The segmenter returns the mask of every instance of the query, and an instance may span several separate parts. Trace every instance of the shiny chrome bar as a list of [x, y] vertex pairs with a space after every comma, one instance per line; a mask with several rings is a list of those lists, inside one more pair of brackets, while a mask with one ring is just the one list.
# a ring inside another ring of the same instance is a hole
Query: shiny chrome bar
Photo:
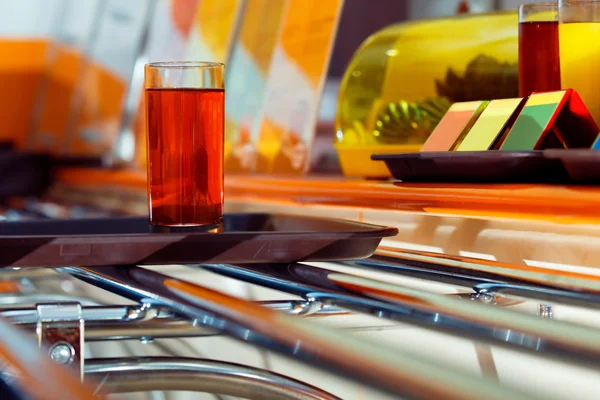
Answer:
[[0, 281], [3, 281], [17, 279], [28, 279], [32, 280], [39, 279], [55, 279], [59, 276], [54, 269], [46, 268], [14, 268], [9, 267], [0, 269]]
[[236, 266], [217, 264], [205, 265], [199, 267], [222, 275], [300, 296], [306, 299], [336, 306], [400, 322], [433, 329], [441, 332], [505, 347], [541, 354], [573, 363], [588, 365], [597, 368], [600, 364], [600, 337], [587, 327], [564, 322], [540, 318], [510, 310], [443, 295], [430, 293], [381, 282], [297, 263], [278, 265], [253, 264]]
[[454, 257], [441, 254], [434, 254], [404, 251], [388, 251], [380, 249], [375, 255], [365, 260], [348, 261], [341, 264], [360, 268], [425, 279], [443, 283], [471, 287], [476, 291], [488, 290], [493, 287], [494, 291], [548, 301], [561, 301], [566, 303], [594, 308], [600, 308], [600, 279], [596, 277], [570, 273], [565, 275], [559, 271], [549, 271], [533, 270], [528, 267], [509, 265], [491, 261], [462, 257]]
[[123, 393], [155, 391], [189, 391], [213, 393], [238, 397], [246, 399], [269, 400], [291, 399], [296, 400], [340, 400], [339, 398], [322, 390], [287, 377], [264, 370], [236, 364], [191, 358], [147, 357], [143, 358], [93, 359], [86, 360], [85, 373], [86, 379], [97, 382], [105, 393]]
[[[123, 323], [140, 321], [152, 319], [159, 317], [164, 318], [169, 318], [173, 316], [173, 313], [168, 312], [166, 308], [157, 307], [144, 304], [141, 305], [127, 306], [90, 306], [82, 307], [82, 315], [87, 324], [91, 324], [99, 322], [123, 322]], [[35, 308], [15, 308], [13, 309], [4, 309], [0, 311], [0, 316], [9, 319], [13, 324], [25, 326], [29, 324], [37, 324], [38, 315]]]
[[328, 316], [335, 315], [350, 314], [350, 312], [341, 308], [336, 306], [313, 301], [295, 300], [290, 301], [261, 301], [256, 303], [259, 304], [270, 309], [278, 311], [282, 311], [290, 314], [302, 316]]
[[[82, 308], [84, 321], [86, 325], [85, 334], [85, 342], [91, 342], [113, 340], [132, 340], [144, 338], [167, 338], [212, 336], [218, 334], [213, 330], [195, 326], [186, 318], [180, 318], [164, 307], [140, 305], [138, 306], [87, 306]], [[32, 308], [21, 308], [19, 309], [8, 309], [0, 310], [0, 316], [5, 318], [15, 325], [30, 333], [35, 333], [38, 316], [36, 310]]]
[[[93, 400], [97, 398], [88, 387], [81, 384], [77, 376], [51, 361], [49, 357], [43, 354], [35, 341], [5, 320], [0, 318], [0, 388], [4, 396], [36, 400]], [[13, 393], [8, 394], [3, 390], [9, 390]]]
[[[141, 305], [89, 306], [82, 307], [82, 314], [86, 324], [85, 341], [125, 340], [145, 338], [156, 338], [198, 337], [218, 335], [217, 331], [196, 326], [187, 318], [178, 316], [167, 308], [146, 303]], [[326, 306], [316, 302], [289, 300], [291, 301], [270, 301], [258, 302], [261, 306], [299, 316], [312, 316], [335, 315], [347, 312], [334, 306]], [[29, 332], [35, 331], [38, 318], [37, 311], [33, 308], [22, 308], [4, 309], [0, 308], [0, 316]]]
[[17, 306], [24, 306], [33, 305], [37, 303], [59, 302], [78, 302], [83, 305], [90, 306], [97, 305], [96, 301], [92, 300], [88, 298], [74, 295], [47, 293], [37, 292], [39, 293], [27, 294], [18, 294], [0, 295], [0, 310], [11, 309]]
[[195, 320], [195, 324], [215, 329], [234, 338], [343, 375], [394, 395], [412, 398], [478, 399], [525, 399], [533, 396], [502, 385], [487, 378], [463, 374], [437, 363], [428, 362], [399, 350], [383, 347], [378, 344], [295, 317], [279, 312], [194, 284], [138, 267], [83, 267], [67, 267], [60, 270], [86, 282], [132, 300], [164, 305]]
[[163, 319], [131, 323], [124, 323], [112, 322], [97, 324], [90, 326], [86, 325], [85, 342], [94, 342], [114, 340], [160, 339], [204, 337], [218, 335], [218, 332], [211, 329], [195, 326], [187, 320]]

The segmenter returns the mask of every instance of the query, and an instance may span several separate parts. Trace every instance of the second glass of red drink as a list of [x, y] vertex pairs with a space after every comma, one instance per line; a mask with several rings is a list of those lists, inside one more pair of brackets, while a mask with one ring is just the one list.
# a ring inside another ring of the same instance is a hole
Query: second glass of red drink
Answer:
[[212, 225], [221, 222], [223, 217], [223, 162], [224, 140], [224, 65], [220, 63], [194, 62], [159, 62], [145, 65], [145, 94], [147, 121], [147, 158], [149, 215], [150, 223], [154, 225], [176, 227]]
[[561, 90], [558, 25], [558, 6], [556, 2], [548, 3], [521, 4], [519, 11], [519, 95], [524, 98], [534, 92], [540, 92]]

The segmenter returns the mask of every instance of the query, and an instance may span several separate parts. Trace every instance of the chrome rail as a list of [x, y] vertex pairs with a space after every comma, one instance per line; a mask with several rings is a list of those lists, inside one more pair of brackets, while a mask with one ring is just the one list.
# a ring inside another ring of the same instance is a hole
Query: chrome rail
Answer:
[[[86, 325], [85, 341], [128, 340], [146, 338], [158, 339], [163, 338], [194, 337], [212, 336], [220, 334], [213, 330], [194, 325], [188, 318], [181, 316], [165, 307], [145, 303], [138, 305], [126, 305], [104, 306], [95, 305], [82, 307], [82, 315]], [[337, 307], [324, 305], [317, 302], [287, 300], [289, 301], [265, 301], [255, 303], [267, 308], [300, 316], [313, 316], [336, 315], [347, 312]], [[38, 319], [36, 308], [0, 308], [0, 316], [29, 332], [34, 333]], [[59, 298], [66, 301], [69, 297]], [[77, 297], [70, 300], [77, 301]], [[40, 300], [44, 298], [41, 294]]]
[[188, 321], [184, 320], [169, 319], [165, 318], [160, 320], [151, 320], [140, 322], [131, 323], [105, 322], [91, 325], [86, 322], [85, 342], [92, 342], [116, 340], [158, 339], [203, 337], [212, 336], [218, 334], [213, 330], [195, 326]]
[[543, 300], [561, 301], [565, 303], [600, 309], [600, 279], [580, 274], [559, 274], [561, 271], [551, 274], [528, 270], [522, 267], [463, 257], [459, 258], [438, 254], [431, 254], [402, 251], [390, 251], [380, 250], [369, 259], [341, 262], [342, 265], [399, 275], [424, 279], [449, 284], [473, 288], [476, 292], [483, 291], [493, 291], [499, 293], [506, 293]]
[[384, 318], [436, 330], [445, 333], [486, 343], [549, 356], [573, 363], [589, 365], [596, 368], [600, 367], [600, 337], [586, 327], [565, 322], [545, 319], [444, 295], [435, 294], [329, 270], [296, 263], [279, 265], [231, 265], [215, 264], [196, 266], [225, 276], [300, 296], [306, 299]]
[[[90, 342], [114, 340], [126, 340], [148, 338], [168, 338], [214, 336], [216, 331], [195, 326], [186, 318], [181, 318], [175, 315], [164, 307], [150, 306], [146, 304], [135, 306], [82, 306], [82, 315], [86, 325], [85, 334], [85, 341]], [[35, 333], [38, 319], [36, 308], [17, 308], [15, 309], [0, 309], [0, 316], [29, 333]]]
[[[159, 317], [164, 318], [172, 317], [173, 314], [169, 312], [164, 308], [143, 304], [134, 306], [88, 306], [82, 307], [82, 315], [87, 324], [98, 322], [134, 322], [152, 319]], [[4, 309], [0, 311], [0, 316], [9, 319], [13, 324], [26, 326], [37, 322], [38, 316], [35, 308], [16, 308], [12, 309]]]
[[245, 399], [270, 400], [292, 399], [297, 400], [340, 400], [338, 397], [314, 387], [290, 378], [264, 370], [236, 364], [201, 359], [166, 357], [143, 357], [139, 358], [92, 359], [86, 360], [85, 373], [86, 378], [94, 382], [106, 393], [124, 393], [154, 391], [188, 391], [203, 392], [240, 397]]
[[53, 269], [43, 268], [29, 268], [25, 269], [21, 268], [3, 268], [0, 272], [0, 281], [4, 281], [16, 279], [20, 279], [25, 278], [30, 280], [45, 279], [55, 279], [60, 276]]
[[494, 399], [526, 399], [535, 397], [486, 378], [463, 374], [434, 362], [428, 362], [400, 350], [385, 348], [366, 340], [273, 310], [191, 283], [138, 267], [116, 267], [109, 266], [95, 268], [79, 267], [63, 268], [59, 270], [93, 285], [138, 302], [164, 305], [194, 320], [195, 324], [214, 329], [231, 337], [293, 358], [357, 380], [377, 389], [399, 396], [412, 398], [478, 399], [482, 397]]

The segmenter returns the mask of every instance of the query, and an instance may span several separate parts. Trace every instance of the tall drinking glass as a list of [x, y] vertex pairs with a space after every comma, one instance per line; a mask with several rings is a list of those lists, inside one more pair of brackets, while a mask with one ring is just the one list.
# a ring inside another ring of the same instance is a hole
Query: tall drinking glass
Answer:
[[149, 215], [151, 224], [172, 227], [209, 225], [221, 222], [223, 214], [223, 162], [224, 140], [224, 65], [220, 63], [192, 62], [159, 62], [145, 65], [145, 94], [147, 117], [147, 158]]
[[600, 0], [559, 0], [559, 41], [561, 72], [561, 84], [563, 89], [572, 88], [578, 92], [587, 106], [597, 123], [600, 123]]
[[522, 4], [519, 9], [519, 93], [520, 97], [525, 97], [534, 92], [561, 90], [558, 26], [558, 7], [556, 2], [548, 3]]

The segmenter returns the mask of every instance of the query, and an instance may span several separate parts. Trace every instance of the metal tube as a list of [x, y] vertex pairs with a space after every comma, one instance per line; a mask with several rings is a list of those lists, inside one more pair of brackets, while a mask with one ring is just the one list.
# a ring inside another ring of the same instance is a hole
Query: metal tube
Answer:
[[[146, 304], [140, 305], [106, 306], [88, 306], [82, 307], [82, 314], [86, 324], [85, 341], [130, 340], [145, 338], [166, 338], [211, 336], [216, 335], [215, 331], [194, 326], [188, 319], [175, 316], [171, 311], [164, 307], [150, 306]], [[6, 309], [0, 310], [0, 317], [6, 318], [13, 324], [30, 333], [35, 333], [38, 317], [37, 311], [33, 308], [19, 308], [17, 309]]]
[[[86, 326], [85, 341], [125, 340], [145, 338], [166, 338], [211, 336], [218, 335], [216, 331], [193, 325], [189, 319], [178, 316], [167, 308], [154, 305], [144, 304], [140, 305], [90, 306], [82, 307], [82, 313]], [[326, 306], [318, 302], [300, 301], [293, 300], [289, 301], [266, 301], [257, 303], [264, 307], [300, 316], [312, 316], [335, 315], [347, 313], [334, 306]], [[14, 309], [0, 309], [0, 316], [9, 320], [30, 333], [35, 331], [38, 317], [37, 312], [34, 308], [18, 308]]]
[[[184, 320], [166, 319], [127, 323], [111, 322], [104, 322], [93, 324], [86, 324], [85, 337], [85, 342], [94, 342], [114, 340], [136, 340], [144, 338], [160, 339], [173, 338], [214, 336], [219, 334], [213, 330], [192, 325], [189, 321]], [[17, 325], [31, 334], [35, 333], [36, 324], [27, 323]]]
[[91, 326], [86, 326], [85, 342], [93, 342], [115, 340], [159, 339], [191, 337], [205, 337], [218, 335], [217, 331], [210, 329], [192, 325], [189, 321], [177, 320], [150, 320], [145, 322], [122, 324], [124, 323], [104, 323]]
[[19, 279], [26, 278], [31, 280], [38, 279], [55, 279], [59, 276], [54, 269], [46, 268], [15, 268], [5, 267], [0, 270], [0, 281]]
[[413, 398], [477, 399], [484, 397], [491, 399], [524, 399], [533, 397], [485, 378], [463, 374], [437, 363], [428, 362], [400, 350], [385, 348], [378, 344], [275, 311], [257, 305], [201, 286], [138, 267], [106, 267], [61, 268], [62, 271], [93, 285], [133, 300], [165, 305], [180, 313], [195, 319], [196, 323], [215, 329], [232, 337], [338, 373], [395, 395]]
[[95, 301], [88, 298], [76, 296], [75, 295], [71, 296], [65, 294], [43, 293], [38, 292], [34, 294], [18, 294], [0, 295], [0, 310], [11, 308], [16, 306], [33, 305], [37, 303], [41, 303], [54, 302], [58, 303], [63, 302], [78, 302], [84, 305], [91, 306], [97, 304]]
[[[167, 308], [155, 305], [146, 304], [137, 305], [95, 305], [82, 307], [82, 311], [83, 317], [87, 324], [91, 324], [103, 322], [116, 322], [123, 323], [153, 319], [174, 320], [181, 319], [176, 317], [176, 313]], [[299, 301], [295, 300], [289, 301], [262, 301], [255, 303], [270, 309], [284, 312], [295, 315], [307, 316], [310, 315], [329, 315], [348, 314], [348, 312], [336, 306], [326, 305], [316, 302], [303, 300]], [[9, 318], [13, 324], [35, 324], [38, 318], [36, 308], [0, 308], [0, 317]], [[66, 296], [60, 301], [66, 301], [70, 298]], [[75, 297], [71, 302], [79, 300]], [[44, 298], [40, 297], [39, 301]]]
[[[152, 319], [159, 316], [163, 318], [172, 316], [173, 314], [158, 307], [148, 307], [144, 305], [122, 306], [117, 305], [113, 306], [88, 306], [82, 307], [82, 315], [86, 323], [91, 323], [104, 321], [121, 322], [129, 322]], [[38, 315], [35, 308], [17, 308], [13, 309], [4, 309], [0, 310], [0, 316], [11, 320], [12, 323], [25, 325], [37, 323]]]
[[496, 290], [521, 296], [545, 300], [558, 300], [571, 304], [582, 305], [587, 307], [600, 308], [600, 281], [598, 277], [580, 274], [537, 269], [533, 271], [529, 267], [511, 265], [489, 261], [463, 257], [454, 257], [438, 254], [423, 254], [415, 252], [379, 250], [377, 254], [365, 260], [348, 261], [341, 264], [375, 270], [388, 273], [417, 277], [450, 284], [477, 288], [478, 285], [493, 285]]
[[350, 314], [350, 312], [334, 305], [323, 304], [323, 303], [313, 301], [297, 300], [290, 301], [261, 301], [257, 303], [273, 310], [282, 311], [290, 314], [302, 316], [326, 316], [346, 314]]
[[560, 321], [537, 318], [510, 310], [493, 307], [447, 296], [410, 289], [390, 284], [374, 287], [381, 282], [301, 264], [294, 263], [285, 265], [205, 265], [201, 267], [215, 273], [290, 293], [312, 300], [405, 323], [421, 326], [465, 338], [546, 355], [577, 364], [586, 363], [597, 368], [600, 361], [600, 338], [585, 327]]
[[297, 400], [339, 400], [338, 397], [314, 387], [278, 374], [259, 369], [236, 364], [191, 358], [148, 357], [142, 358], [86, 359], [85, 374], [86, 378], [95, 381], [106, 393], [124, 393], [154, 391], [189, 391], [213, 393], [251, 399], [266, 400], [292, 399]]
[[[142, 305], [104, 306], [87, 306], [82, 308], [82, 314], [86, 324], [85, 341], [127, 340], [145, 338], [165, 338], [215, 336], [215, 331], [194, 326], [187, 318], [180, 318], [165, 307], [151, 306], [147, 304]], [[9, 320], [14, 324], [29, 332], [34, 333], [38, 318], [37, 311], [32, 308], [21, 308], [0, 310], [0, 316]]]

